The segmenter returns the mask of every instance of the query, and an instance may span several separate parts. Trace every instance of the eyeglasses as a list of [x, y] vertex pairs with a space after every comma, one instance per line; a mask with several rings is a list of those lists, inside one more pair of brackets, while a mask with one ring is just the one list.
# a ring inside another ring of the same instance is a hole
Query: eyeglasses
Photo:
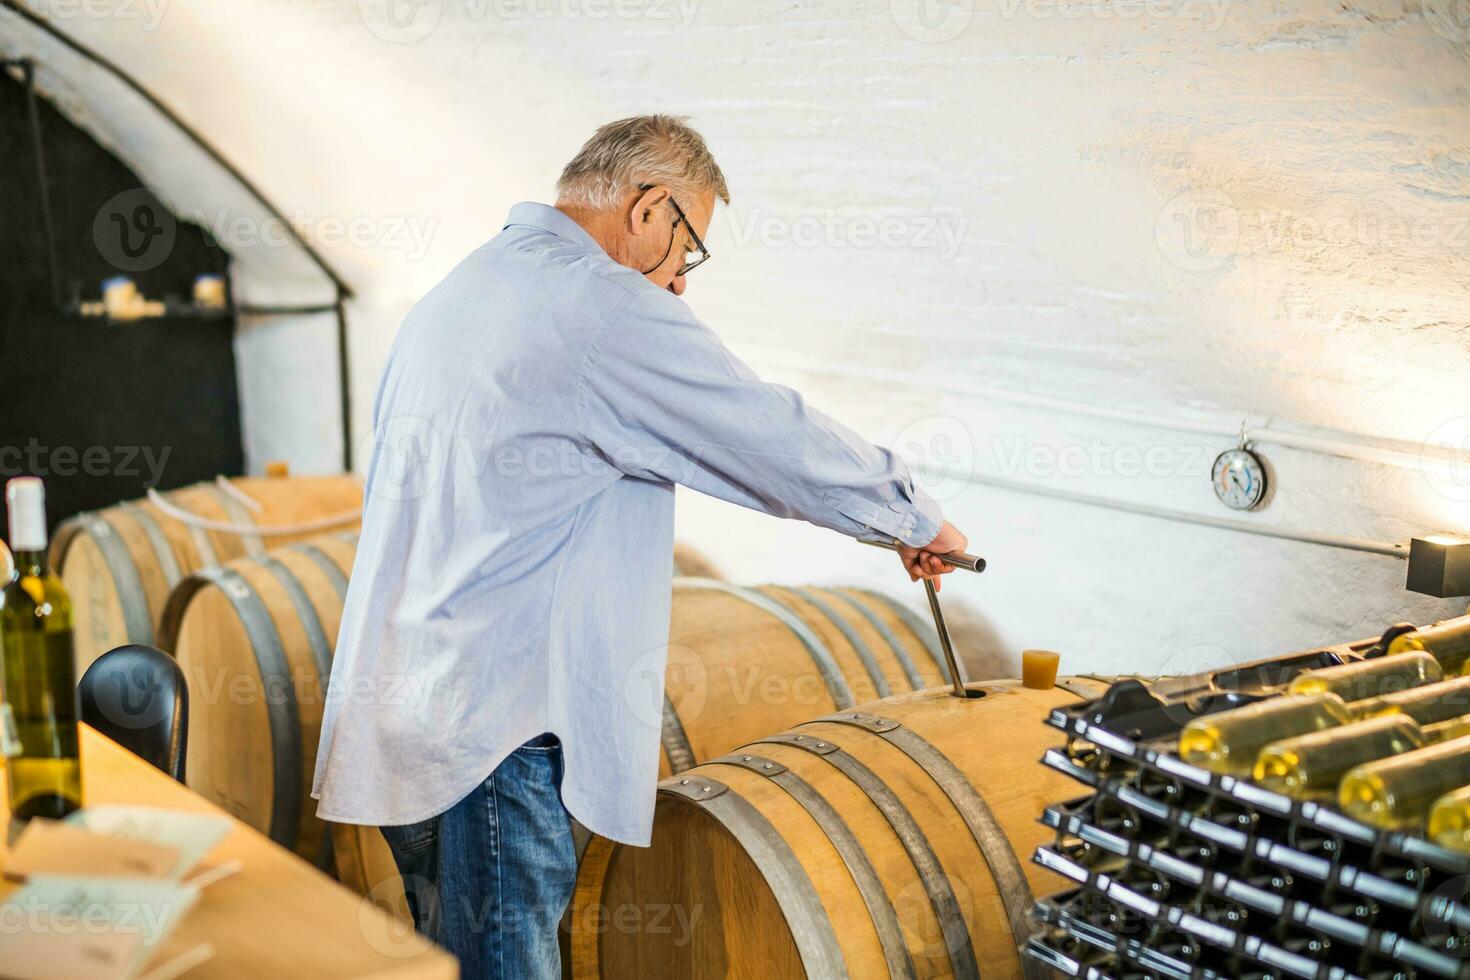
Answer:
[[[677, 216], [671, 227], [671, 238], [663, 258], [649, 272], [661, 267], [672, 251], [678, 228], [681, 223], [687, 228], [690, 237], [698, 253], [698, 257], [690, 258], [696, 254], [687, 250], [684, 260], [675, 275], [682, 278], [695, 268], [709, 260], [710, 254], [683, 211], [671, 195], [669, 202]], [[656, 185], [641, 185], [638, 189], [644, 193]]]

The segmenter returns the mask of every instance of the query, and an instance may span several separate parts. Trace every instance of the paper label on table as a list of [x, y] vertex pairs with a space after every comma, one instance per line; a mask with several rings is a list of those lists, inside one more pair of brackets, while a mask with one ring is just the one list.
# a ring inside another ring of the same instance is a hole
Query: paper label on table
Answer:
[[96, 833], [75, 825], [36, 818], [29, 822], [5, 858], [4, 873], [13, 877], [27, 877], [38, 874], [95, 876], [119, 875], [152, 878], [171, 878], [180, 863], [180, 852], [177, 848], [141, 840], [132, 840]]
[[193, 868], [232, 828], [231, 822], [225, 817], [153, 807], [115, 804], [100, 804], [86, 807], [68, 816], [65, 822], [94, 833], [135, 842], [172, 848], [178, 859], [167, 875], [176, 878], [181, 877]]
[[0, 959], [5, 975], [29, 980], [124, 980], [137, 974], [152, 953], [178, 923], [197, 898], [197, 891], [187, 886], [137, 879], [37, 875], [0, 906]]

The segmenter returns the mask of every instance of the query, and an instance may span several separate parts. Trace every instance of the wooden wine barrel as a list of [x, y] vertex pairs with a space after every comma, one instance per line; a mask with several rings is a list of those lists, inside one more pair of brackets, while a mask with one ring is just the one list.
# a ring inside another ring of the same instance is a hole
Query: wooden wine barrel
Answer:
[[[768, 586], [750, 589], [708, 579], [675, 579], [665, 694], [660, 773], [678, 772], [771, 731], [893, 691], [908, 691], [948, 683], [932, 630], [906, 608], [882, 595], [859, 590]], [[344, 884], [372, 897], [392, 912], [404, 907], [391, 854], [378, 831], [365, 827], [361, 836], [344, 845], [338, 832], [337, 874]]]
[[[306, 534], [238, 534], [192, 526], [164, 513], [145, 498], [72, 517], [58, 527], [51, 549], [51, 566], [58, 570], [73, 599], [78, 677], [102, 652], [127, 643], [159, 644], [157, 626], [170, 591], [194, 571], [248, 555], [257, 555]], [[351, 513], [362, 506], [361, 485], [353, 475], [338, 476], [245, 478], [229, 481], [234, 493], [215, 483], [200, 483], [164, 494], [167, 502], [205, 520], [265, 528], [298, 524]], [[356, 524], [342, 523], [343, 530]]]
[[184, 780], [190, 788], [325, 870], [333, 868], [332, 835], [316, 815], [310, 790], [329, 674], [349, 575], [356, 550], [355, 532], [314, 538], [196, 572], [180, 582], [169, 598], [160, 623], [160, 636], [183, 669], [190, 692], [189, 746]]
[[682, 542], [675, 542], [673, 554], [674, 572], [675, 577], [697, 577], [715, 579], [724, 579], [723, 575], [703, 553]]
[[854, 589], [766, 586], [753, 589], [705, 579], [675, 579], [666, 680], [660, 773], [668, 776], [772, 731], [779, 730], [802, 720], [884, 696], [948, 683], [948, 676], [932, 630], [905, 607], [881, 595]]
[[331, 827], [337, 880], [346, 887], [370, 899], [380, 908], [405, 923], [412, 924], [412, 919], [400, 875], [388, 844], [377, 827], [332, 823]]
[[1036, 821], [1045, 806], [1076, 792], [1069, 778], [1037, 764], [1042, 752], [1062, 739], [1042, 721], [1050, 708], [1102, 693], [1102, 687], [1066, 681], [1053, 691], [1031, 691], [1011, 682], [969, 686], [984, 696], [963, 700], [942, 689], [900, 695], [830, 715], [764, 738], [660, 783], [651, 848], [627, 847], [594, 837], [584, 853], [569, 919], [572, 976], [577, 980], [669, 976], [752, 978], [826, 977], [1046, 977], [1049, 972], [1019, 957], [1017, 948], [1029, 935], [1027, 912], [1034, 898], [1064, 886], [1029, 860], [1034, 848], [1052, 835]]

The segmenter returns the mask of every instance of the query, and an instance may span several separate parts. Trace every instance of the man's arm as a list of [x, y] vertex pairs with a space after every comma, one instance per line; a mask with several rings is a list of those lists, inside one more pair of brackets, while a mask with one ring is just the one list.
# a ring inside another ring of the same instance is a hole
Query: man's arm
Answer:
[[933, 577], [949, 569], [922, 549], [963, 550], [964, 536], [943, 521], [938, 504], [914, 485], [905, 463], [892, 452], [867, 441], [828, 416], [808, 406], [796, 390], [762, 381], [676, 298], [652, 291], [638, 296], [604, 325], [590, 348], [576, 396], [582, 433], [602, 456], [630, 476], [676, 483], [775, 516], [803, 519], [857, 538], [880, 534], [897, 540], [910, 576]]

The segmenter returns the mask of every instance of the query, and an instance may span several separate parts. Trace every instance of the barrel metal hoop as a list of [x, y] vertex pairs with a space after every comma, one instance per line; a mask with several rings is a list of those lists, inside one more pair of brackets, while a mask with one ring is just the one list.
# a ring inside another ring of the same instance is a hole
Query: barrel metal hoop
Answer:
[[348, 584], [347, 574], [327, 555], [314, 545], [307, 543], [298, 543], [288, 547], [306, 557], [319, 567], [333, 588], [339, 600], [345, 600]]
[[94, 516], [93, 512], [83, 511], [63, 521], [56, 528], [49, 547], [49, 560], [53, 569], [60, 573], [64, 567], [67, 555], [79, 532], [83, 530], [83, 518]]
[[[203, 488], [222, 507], [231, 523], [246, 525], [251, 525], [255, 523], [253, 516], [241, 502], [217, 486], [211, 485]], [[256, 556], [264, 554], [266, 549], [262, 536], [257, 533], [239, 534], [247, 555]]]
[[735, 754], [716, 759], [712, 763], [739, 766], [769, 778], [804, 808], [827, 836], [848, 869], [863, 898], [882, 946], [890, 978], [915, 978], [916, 974], [896, 912], [883, 888], [881, 880], [854, 832], [833, 806], [805, 780], [782, 764], [761, 756]]
[[795, 732], [788, 732], [767, 736], [756, 741], [757, 743], [780, 744], [792, 745], [817, 755], [826, 755], [840, 750], [840, 745], [828, 739], [821, 739], [811, 735]]
[[177, 655], [176, 647], [183, 616], [193, 596], [205, 586], [211, 584], [210, 580], [203, 577], [201, 572], [195, 572], [183, 579], [178, 586], [170, 592], [160, 616], [157, 637], [157, 646], [172, 655]]
[[1099, 691], [1092, 689], [1089, 685], [1074, 678], [1056, 681], [1055, 686], [1084, 700], [1094, 700], [1103, 695]]
[[85, 528], [97, 544], [115, 584], [128, 642], [152, 645], [154, 641], [153, 624], [140, 574], [130, 552], [106, 518], [93, 514], [78, 515]]
[[143, 531], [148, 540], [170, 591], [177, 585], [182, 576], [173, 548], [162, 530], [147, 509], [134, 502], [126, 502], [120, 505], [122, 511], [135, 521]]
[[919, 673], [917, 668], [903, 643], [887, 624], [882, 621], [873, 611], [867, 608], [854, 597], [839, 590], [829, 590], [829, 594], [849, 605], [881, 635], [899, 661], [912, 690], [920, 690], [930, 686]]
[[670, 763], [671, 772], [678, 773], [694, 767], [697, 763], [693, 750], [676, 709], [666, 691], [664, 695], [661, 729], [661, 742]]
[[788, 843], [764, 815], [737, 792], [725, 792], [727, 787], [715, 780], [691, 777], [687, 784], [677, 779], [663, 781], [658, 790], [692, 799], [689, 789], [697, 780], [719, 786], [719, 792], [698, 793], [701, 806], [728, 830], [759, 869], [791, 930], [805, 973], [808, 977], [845, 977], [849, 974], [829, 916], [813, 884]]
[[925, 620], [906, 605], [881, 592], [865, 589], [854, 589], [881, 602], [903, 621], [905, 625], [928, 651], [945, 683], [951, 683], [946, 660], [933, 625]]
[[[824, 758], [861, 789], [881, 812], [905, 849], [926, 891], [942, 933], [955, 976], [967, 980], [978, 980], [980, 975], [967, 923], [948, 879], [930, 843], [906, 806], [876, 773], [855, 757], [826, 740], [815, 740], [809, 736], [803, 741], [790, 740], [784, 743], [803, 748]], [[821, 743], [833, 748], [824, 751]]]
[[854, 704], [855, 699], [834, 659], [820, 639], [802, 620], [778, 602], [754, 590], [710, 579], [682, 577], [675, 579], [675, 586], [725, 592], [743, 600], [770, 614], [792, 631], [803, 645], [817, 668], [836, 707], [845, 708]]
[[[989, 868], [1017, 946], [1025, 944], [1033, 932], [1029, 915], [1034, 899], [1022, 866], [999, 821], [962, 771], [937, 748], [911, 728], [894, 728], [880, 733], [881, 737], [902, 751], [931, 777], [948, 798], [965, 823]], [[1043, 980], [1049, 973], [1022, 956], [1022, 970], [1028, 980]]]
[[670, 778], [661, 782], [658, 787], [658, 792], [680, 796], [698, 803], [705, 803], [718, 797], [728, 791], [728, 786], [718, 780], [702, 776], [695, 775]]
[[[280, 636], [267, 608], [246, 579], [233, 569], [219, 566], [199, 571], [192, 578], [218, 585], [238, 614], [255, 653], [261, 677], [262, 692], [267, 708], [271, 738], [275, 784], [273, 790], [269, 837], [289, 849], [294, 849], [298, 837], [302, 804], [301, 787], [302, 746], [299, 711], [294, 686]], [[273, 691], [284, 696], [272, 697]]]
[[888, 697], [892, 693], [881, 667], [871, 649], [863, 639], [841, 615], [825, 599], [810, 588], [802, 587], [790, 587], [789, 591], [797, 595], [820, 611], [838, 630], [853, 648], [874, 684], [877, 697], [882, 698]]
[[832, 715], [816, 719], [817, 721], [844, 724], [860, 728], [875, 734], [883, 734], [901, 727], [902, 723], [896, 720], [877, 715], [851, 711]]
[[317, 672], [319, 682], [325, 694], [331, 671], [332, 649], [319, 615], [304, 587], [294, 573], [274, 556], [266, 555], [255, 560], [276, 579], [286, 593], [303, 627]]
[[724, 756], [711, 760], [709, 764], [729, 765], [743, 768], [763, 776], [773, 777], [787, 771], [787, 766], [763, 756], [740, 753]]
[[[333, 650], [315, 607], [298, 578], [286, 565], [269, 554], [257, 559], [258, 563], [272, 574], [285, 591], [303, 627], [316, 668], [323, 698], [325, 698], [329, 683]], [[333, 847], [332, 836], [325, 827], [315, 862], [320, 869], [329, 870], [333, 867]]]

